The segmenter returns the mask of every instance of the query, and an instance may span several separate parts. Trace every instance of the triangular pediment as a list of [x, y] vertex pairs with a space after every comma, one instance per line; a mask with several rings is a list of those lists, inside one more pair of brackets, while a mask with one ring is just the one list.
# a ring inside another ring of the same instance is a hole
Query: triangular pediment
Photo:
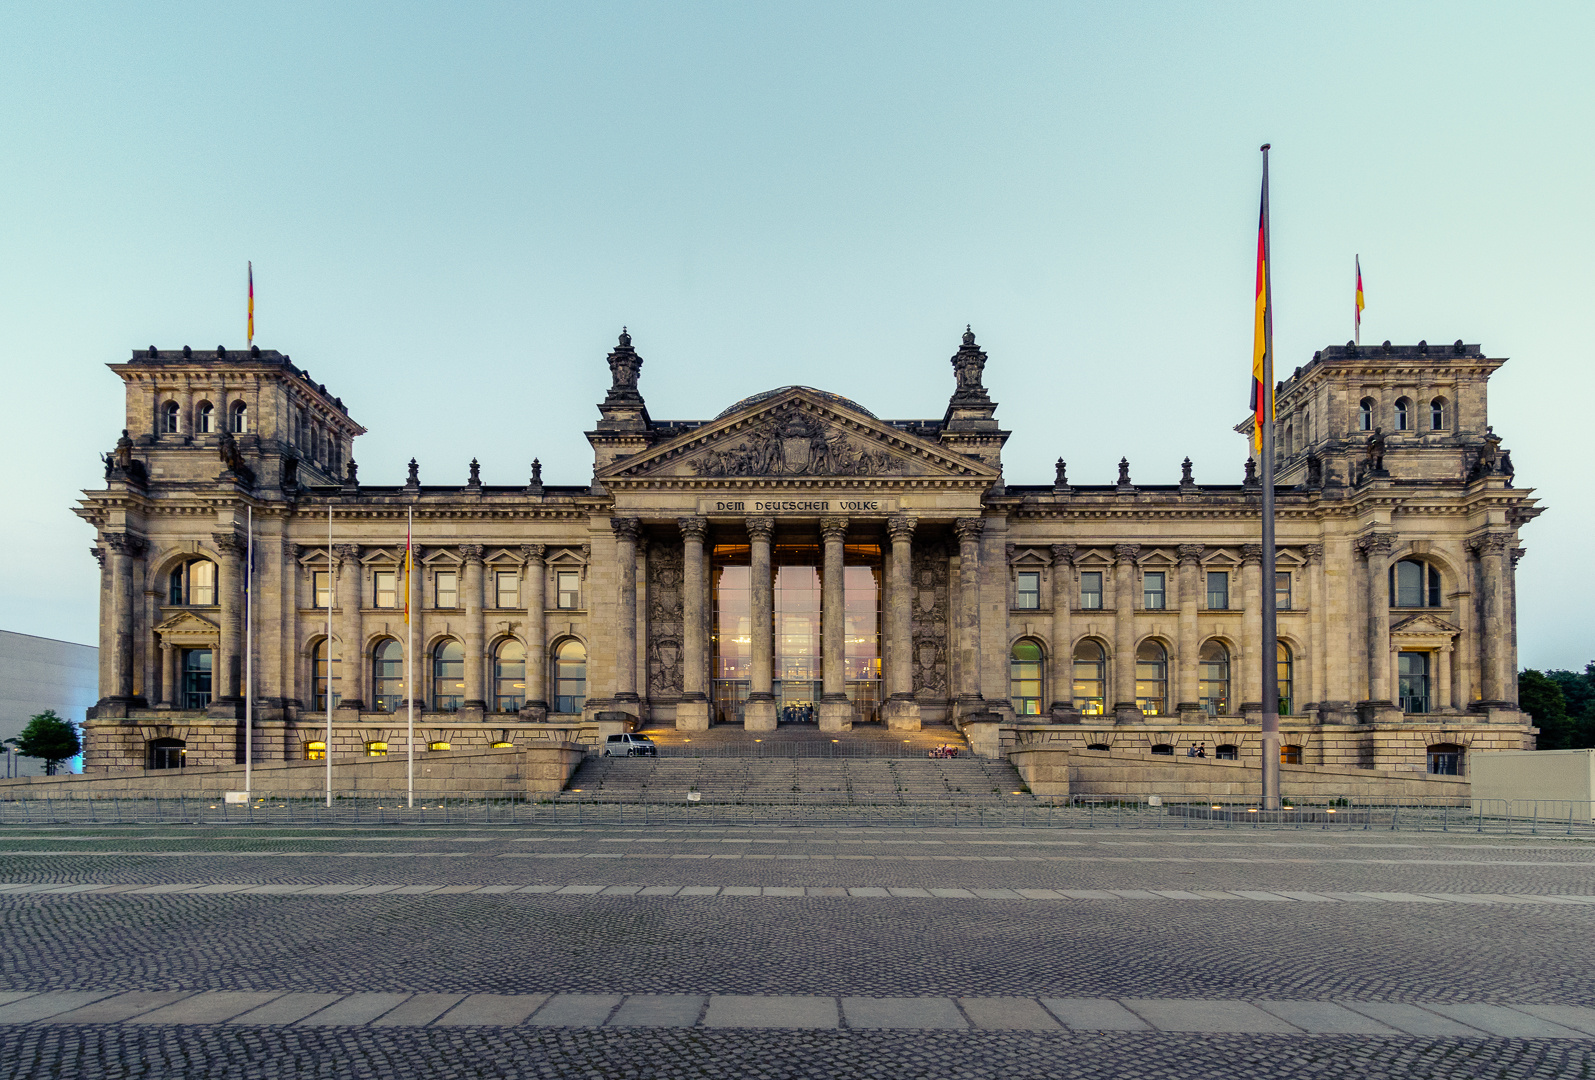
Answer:
[[1392, 626], [1390, 631], [1392, 635], [1398, 634], [1413, 635], [1455, 635], [1461, 633], [1461, 628], [1431, 614], [1424, 613], [1414, 615]]
[[653, 449], [622, 460], [600, 478], [605, 483], [678, 478], [683, 481], [734, 479], [937, 478], [993, 482], [999, 473], [982, 462], [948, 452], [937, 443], [900, 430], [859, 411], [836, 404], [806, 388], [793, 388], [682, 434]]
[[164, 635], [191, 634], [219, 634], [219, 625], [191, 611], [184, 610], [169, 617], [155, 627], [156, 633]]

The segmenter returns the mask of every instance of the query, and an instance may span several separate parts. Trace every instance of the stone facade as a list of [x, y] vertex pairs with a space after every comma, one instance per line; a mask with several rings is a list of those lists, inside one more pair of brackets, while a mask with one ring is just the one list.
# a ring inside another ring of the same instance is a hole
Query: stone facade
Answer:
[[[126, 382], [126, 431], [106, 460], [106, 488], [86, 493], [77, 512], [96, 527], [101, 584], [100, 700], [88, 725], [87, 770], [240, 761], [246, 677], [254, 680], [255, 760], [302, 761], [326, 742], [326, 652], [332, 652], [334, 757], [400, 746], [412, 693], [419, 741], [485, 749], [544, 736], [549, 725], [668, 723], [692, 731], [728, 721], [758, 732], [796, 719], [833, 732], [856, 724], [999, 723], [1009, 744], [1040, 729], [1077, 746], [1205, 742], [1255, 754], [1262, 703], [1260, 496], [1251, 461], [1242, 484], [1199, 484], [1188, 462], [1179, 485], [1136, 485], [1127, 460], [1112, 485], [1073, 485], [1061, 460], [1051, 485], [1006, 484], [997, 411], [982, 382], [987, 356], [968, 332], [951, 362], [957, 384], [941, 419], [883, 420], [845, 397], [791, 386], [740, 401], [709, 421], [653, 421], [638, 385], [643, 362], [625, 333], [607, 359], [613, 381], [592, 431], [593, 479], [584, 485], [545, 485], [535, 461], [526, 486], [483, 486], [474, 463], [465, 484], [422, 485], [416, 463], [402, 487], [362, 486], [352, 455], [361, 428], [328, 390], [279, 353], [143, 349], [112, 369]], [[1516, 706], [1515, 574], [1520, 527], [1540, 512], [1487, 422], [1486, 381], [1503, 361], [1462, 344], [1326, 348], [1278, 387], [1277, 502], [1283, 737], [1309, 764], [1424, 770], [1431, 749], [1531, 748], [1534, 732]], [[414, 513], [414, 574], [402, 573], [407, 520]], [[252, 546], [254, 589], [247, 627], [244, 576]]]

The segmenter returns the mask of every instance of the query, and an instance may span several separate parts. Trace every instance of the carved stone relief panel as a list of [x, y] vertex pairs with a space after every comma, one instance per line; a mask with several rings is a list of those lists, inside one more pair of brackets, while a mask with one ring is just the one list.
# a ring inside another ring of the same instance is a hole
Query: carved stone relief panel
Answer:
[[651, 540], [647, 551], [648, 609], [647, 684], [649, 696], [677, 696], [682, 692], [683, 636], [683, 547], [680, 540]]
[[949, 582], [947, 553], [938, 543], [914, 546], [912, 562], [912, 613], [911, 617], [913, 684], [915, 695], [933, 698], [949, 697], [948, 640]]
[[874, 476], [906, 473], [908, 462], [883, 448], [874, 450], [801, 410], [790, 409], [753, 428], [736, 445], [718, 445], [690, 463], [694, 472], [704, 477], [823, 476]]

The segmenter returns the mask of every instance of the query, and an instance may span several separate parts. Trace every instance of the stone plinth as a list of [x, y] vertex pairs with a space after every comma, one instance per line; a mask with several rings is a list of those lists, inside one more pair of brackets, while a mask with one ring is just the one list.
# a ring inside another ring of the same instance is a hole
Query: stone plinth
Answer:
[[882, 716], [889, 731], [921, 731], [922, 723], [920, 709], [918, 703], [911, 699], [891, 698], [885, 703], [882, 710]]
[[749, 698], [744, 707], [744, 727], [746, 731], [768, 732], [777, 730], [777, 709], [773, 698], [758, 700]]
[[1070, 783], [1070, 753], [1065, 749], [1049, 749], [1018, 750], [1010, 754], [1009, 758], [1032, 793], [1039, 798], [1068, 798], [1071, 792]]
[[706, 700], [683, 700], [676, 705], [674, 729], [684, 731], [707, 731], [711, 723], [711, 704]]
[[852, 703], [846, 700], [841, 701], [821, 701], [818, 706], [818, 727], [821, 732], [842, 732], [852, 730]]

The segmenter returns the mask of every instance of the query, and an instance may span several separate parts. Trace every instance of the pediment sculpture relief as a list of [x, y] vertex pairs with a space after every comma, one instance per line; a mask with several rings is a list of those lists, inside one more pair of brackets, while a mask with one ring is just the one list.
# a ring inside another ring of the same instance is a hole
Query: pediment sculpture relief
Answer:
[[830, 476], [875, 476], [907, 473], [907, 461], [886, 450], [871, 450], [809, 415], [796, 411], [777, 416], [750, 431], [736, 445], [714, 448], [689, 463], [694, 474], [705, 477]]

